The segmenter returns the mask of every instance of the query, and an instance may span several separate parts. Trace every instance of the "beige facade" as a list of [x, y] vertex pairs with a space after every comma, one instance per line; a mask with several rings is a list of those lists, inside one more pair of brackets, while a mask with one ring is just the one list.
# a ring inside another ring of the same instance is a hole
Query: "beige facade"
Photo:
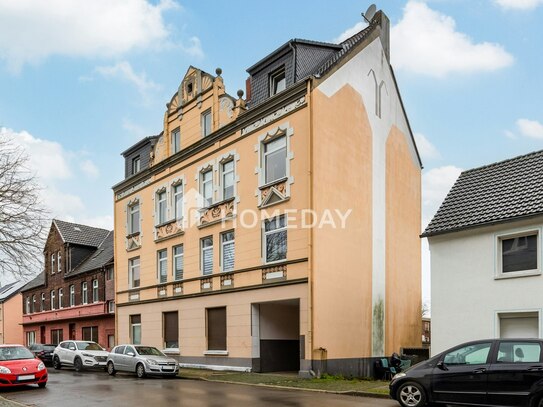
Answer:
[[20, 283], [15, 283], [8, 286], [0, 288], [0, 344], [23, 344], [23, 329], [22, 325], [23, 313], [22, 297], [19, 292], [24, 284]]
[[[389, 64], [381, 59], [388, 56], [388, 19], [379, 11], [369, 27], [353, 40], [348, 55], [338, 55], [342, 46], [292, 40], [249, 69], [251, 76], [246, 100], [226, 94], [220, 69], [215, 77], [191, 66], [167, 107], [161, 134], [143, 140], [123, 153], [126, 161], [126, 179], [114, 187], [115, 219], [116, 338], [118, 343], [139, 342], [165, 348], [187, 365], [262, 371], [293, 369], [304, 371], [317, 370], [367, 376], [373, 357], [420, 345], [420, 162]], [[297, 74], [298, 60], [305, 52], [315, 64], [313, 75]], [[387, 89], [381, 101], [377, 76]], [[172, 334], [172, 311], [177, 323]], [[334, 60], [329, 64], [323, 54]]]

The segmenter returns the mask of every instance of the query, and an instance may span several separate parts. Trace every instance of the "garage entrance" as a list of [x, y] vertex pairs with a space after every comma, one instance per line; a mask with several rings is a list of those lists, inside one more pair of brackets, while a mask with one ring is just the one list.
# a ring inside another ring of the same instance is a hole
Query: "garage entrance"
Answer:
[[258, 362], [253, 365], [255, 371], [262, 372], [293, 371], [298, 371], [300, 367], [300, 310], [299, 299], [286, 300], [252, 304], [252, 322], [253, 358]]

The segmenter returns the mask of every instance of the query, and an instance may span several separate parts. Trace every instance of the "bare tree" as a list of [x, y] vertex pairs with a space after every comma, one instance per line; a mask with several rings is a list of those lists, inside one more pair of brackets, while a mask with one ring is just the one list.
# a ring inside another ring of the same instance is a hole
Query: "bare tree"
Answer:
[[40, 189], [35, 174], [27, 167], [28, 157], [23, 149], [11, 139], [0, 135], [0, 276], [10, 275], [18, 279], [27, 279], [35, 274], [41, 267], [43, 259], [42, 253], [46, 230], [46, 224], [48, 213], [40, 199]]
[[423, 302], [422, 305], [421, 310], [421, 314], [423, 318], [427, 317], [430, 315], [431, 307], [430, 309], [430, 304], [427, 302]]

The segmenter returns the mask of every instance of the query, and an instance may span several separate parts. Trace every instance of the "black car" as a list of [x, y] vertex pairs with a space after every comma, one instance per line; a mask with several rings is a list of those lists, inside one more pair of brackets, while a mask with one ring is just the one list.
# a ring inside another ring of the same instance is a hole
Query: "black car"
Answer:
[[491, 339], [465, 343], [445, 351], [394, 376], [390, 384], [390, 396], [404, 407], [420, 407], [431, 404], [442, 404], [486, 406], [512, 406], [543, 407], [543, 341], [535, 339]]
[[57, 345], [47, 344], [31, 344], [28, 348], [32, 353], [40, 359], [46, 364], [52, 364], [53, 358], [53, 353]]

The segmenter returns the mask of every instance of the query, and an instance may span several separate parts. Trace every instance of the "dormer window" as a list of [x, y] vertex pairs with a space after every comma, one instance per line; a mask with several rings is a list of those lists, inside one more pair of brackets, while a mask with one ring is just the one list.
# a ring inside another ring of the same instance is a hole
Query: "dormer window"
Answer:
[[286, 81], [285, 70], [284, 66], [270, 74], [270, 97], [286, 89]]
[[140, 171], [141, 167], [141, 163], [140, 156], [139, 156], [132, 158], [132, 175], [133, 175]]

